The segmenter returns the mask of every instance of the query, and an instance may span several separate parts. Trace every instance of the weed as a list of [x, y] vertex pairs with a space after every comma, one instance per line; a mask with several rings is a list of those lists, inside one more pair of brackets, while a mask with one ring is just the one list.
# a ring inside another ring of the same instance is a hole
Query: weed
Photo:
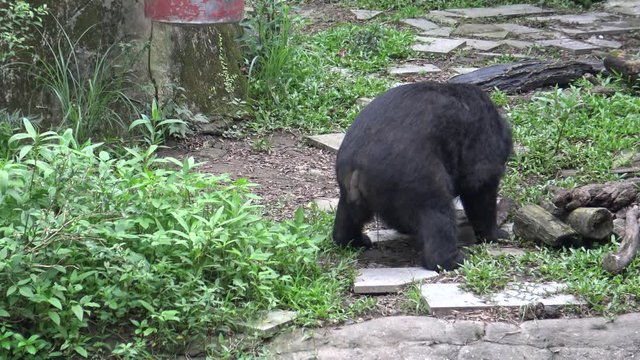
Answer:
[[[120, 45], [114, 44], [106, 48], [103, 53], [94, 58], [82, 60], [82, 65], [77, 56], [79, 42], [92, 28], [87, 29], [77, 40], [73, 41], [58, 22], [62, 37], [57, 44], [52, 44], [43, 34], [42, 37], [51, 60], [42, 57], [34, 68], [38, 80], [58, 101], [62, 114], [61, 121], [58, 125], [59, 130], [70, 126], [73, 130], [75, 139], [83, 140], [110, 132], [119, 132], [125, 128], [124, 121], [118, 113], [118, 108], [124, 108], [135, 113], [135, 107], [124, 91], [128, 84], [127, 80], [132, 64], [132, 58], [125, 54], [130, 50], [127, 45]], [[86, 66], [90, 71], [83, 70]]]
[[429, 315], [430, 309], [426, 301], [422, 295], [421, 290], [421, 284], [415, 283], [407, 287], [404, 293], [405, 300], [402, 305], [406, 309], [412, 313], [416, 315]]
[[33, 36], [34, 30], [42, 26], [42, 19], [47, 13], [47, 4], [35, 6], [23, 0], [0, 0], [0, 33], [0, 65], [16, 57], [20, 52], [27, 51], [32, 49], [29, 43]]
[[100, 144], [80, 143], [73, 137], [73, 131], [38, 133], [29, 121], [24, 120], [25, 132], [13, 135], [9, 141], [15, 149], [9, 160], [0, 163], [0, 276], [0, 344], [0, 358], [86, 357], [155, 358], [161, 352], [182, 353], [189, 342], [202, 339], [208, 334], [219, 336], [226, 349], [210, 350], [217, 357], [237, 358], [243, 347], [235, 345], [229, 335], [237, 322], [254, 316], [261, 311], [279, 308], [298, 311], [300, 323], [309, 324], [342, 320], [365, 308], [367, 302], [345, 305], [343, 295], [353, 278], [353, 253], [335, 248], [329, 240], [331, 217], [326, 214], [304, 213], [300, 208], [292, 220], [278, 223], [263, 219], [246, 180], [230, 181], [227, 175], [213, 176], [193, 171], [198, 166], [193, 159], [155, 158], [153, 146], [143, 150], [128, 149], [120, 155], [101, 148]]
[[129, 131], [138, 127], [142, 127], [143, 131], [143, 138], [148, 146], [152, 146], [159, 145], [165, 142], [167, 135], [174, 135], [184, 136], [186, 132], [185, 128], [187, 124], [186, 122], [180, 119], [166, 119], [159, 108], [155, 99], [153, 99], [151, 109], [151, 117], [149, 117], [145, 114], [142, 114], [140, 119], [135, 120], [129, 125]]
[[273, 147], [273, 143], [268, 139], [264, 137], [260, 137], [253, 140], [252, 141], [251, 146], [254, 151], [261, 152], [269, 153], [272, 151]]
[[469, 253], [467, 259], [460, 269], [455, 272], [465, 274], [463, 287], [477, 294], [488, 294], [504, 288], [512, 278], [509, 271], [507, 270], [509, 263], [507, 257], [493, 257], [488, 254], [486, 247], [475, 247]]

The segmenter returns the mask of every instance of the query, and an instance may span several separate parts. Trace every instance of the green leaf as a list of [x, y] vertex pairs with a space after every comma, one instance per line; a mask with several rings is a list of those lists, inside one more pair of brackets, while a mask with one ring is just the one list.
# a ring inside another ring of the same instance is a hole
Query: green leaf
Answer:
[[9, 287], [7, 291], [6, 296], [9, 296], [16, 292], [17, 288], [18, 287], [14, 285], [10, 287]]
[[88, 354], [85, 348], [79, 345], [74, 347], [74, 351], [80, 355], [86, 358], [87, 356], [88, 358]]
[[299, 225], [303, 224], [304, 222], [304, 211], [302, 207], [299, 207], [295, 212], [295, 223]]
[[9, 317], [10, 315], [4, 308], [0, 308], [0, 317]]
[[26, 145], [22, 147], [19, 153], [19, 159], [23, 159], [31, 150], [34, 147], [31, 145]]
[[35, 129], [27, 117], [23, 118], [23, 123], [26, 131], [31, 137], [35, 139], [37, 137], [37, 133]]
[[58, 313], [57, 312], [49, 311], [48, 313], [49, 317], [55, 324], [59, 326], [60, 324], [60, 317]]
[[49, 303], [60, 310], [62, 310], [62, 305], [60, 301], [57, 298], [53, 297], [47, 300]]
[[155, 311], [152, 305], [147, 302], [143, 300], [138, 300], [137, 302], [150, 312], [152, 313], [156, 312]]
[[29, 298], [33, 297], [34, 294], [33, 293], [31, 287], [27, 286], [24, 286], [19, 288], [19, 293], [25, 297]]
[[5, 246], [4, 248], [0, 249], [0, 260], [2, 260], [6, 259], [6, 258], [8, 254], [8, 250]]
[[70, 307], [75, 316], [81, 321], [83, 320], [83, 310], [81, 306], [79, 305], [74, 305]]
[[10, 183], [9, 182], [9, 176], [8, 172], [4, 170], [0, 170], [0, 194], [4, 194], [9, 187]]

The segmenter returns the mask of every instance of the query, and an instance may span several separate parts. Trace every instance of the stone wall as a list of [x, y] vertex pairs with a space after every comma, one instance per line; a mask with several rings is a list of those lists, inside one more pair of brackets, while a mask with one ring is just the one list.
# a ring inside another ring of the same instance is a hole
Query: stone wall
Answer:
[[[238, 26], [230, 24], [212, 25], [174, 25], [152, 22], [144, 16], [143, 0], [33, 0], [34, 5], [46, 3], [52, 16], [45, 17], [43, 31], [54, 45], [62, 36], [55, 19], [57, 19], [72, 39], [76, 39], [89, 29], [80, 42], [78, 55], [98, 54], [111, 44], [123, 41], [135, 45], [131, 48], [141, 50], [133, 53], [138, 57], [134, 70], [136, 87], [130, 95], [142, 103], [149, 103], [156, 94], [161, 105], [170, 100], [185, 103], [194, 113], [201, 112], [212, 120], [226, 122], [236, 111], [233, 99], [244, 99], [246, 92], [246, 80], [240, 71], [241, 54], [234, 40], [239, 30]], [[28, 66], [10, 66], [0, 70], [0, 87], [3, 91], [0, 97], [0, 107], [12, 110], [21, 109], [22, 113], [57, 117], [55, 101], [36, 86]], [[48, 57], [44, 42], [40, 35], [36, 35], [34, 47], [41, 56]], [[22, 57], [22, 61], [33, 62], [32, 57]]]

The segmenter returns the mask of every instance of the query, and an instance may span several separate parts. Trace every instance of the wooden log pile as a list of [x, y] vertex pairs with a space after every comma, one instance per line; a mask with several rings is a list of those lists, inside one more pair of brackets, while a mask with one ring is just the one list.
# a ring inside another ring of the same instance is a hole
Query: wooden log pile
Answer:
[[[619, 252], [608, 254], [603, 260], [603, 267], [613, 274], [621, 272], [633, 259], [640, 247], [640, 225], [638, 205], [640, 201], [640, 178], [632, 178], [603, 184], [590, 184], [570, 190], [557, 189], [552, 201], [542, 205], [527, 205], [519, 209], [514, 216], [514, 233], [521, 238], [531, 240], [555, 247], [568, 246], [582, 246], [607, 239], [615, 231], [622, 239]], [[618, 223], [614, 228], [614, 217]]]

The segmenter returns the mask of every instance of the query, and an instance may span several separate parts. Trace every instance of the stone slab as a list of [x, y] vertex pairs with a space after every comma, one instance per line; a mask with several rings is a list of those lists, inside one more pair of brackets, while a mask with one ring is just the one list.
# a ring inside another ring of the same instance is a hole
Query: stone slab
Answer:
[[453, 28], [451, 27], [441, 27], [439, 28], [422, 32], [420, 35], [430, 37], [436, 36], [437, 37], [449, 37], [452, 32], [453, 32]]
[[614, 12], [625, 15], [640, 16], [640, 1], [636, 0], [610, 0], [606, 1], [604, 6], [606, 10]]
[[430, 53], [437, 54], [447, 54], [465, 45], [464, 40], [446, 39], [423, 37], [419, 36], [415, 38], [425, 44], [415, 44], [411, 47], [414, 51]]
[[517, 308], [540, 302], [545, 306], [555, 307], [553, 306], [575, 305], [583, 303], [572, 295], [557, 294], [567, 286], [557, 283], [534, 284], [530, 283], [511, 283], [503, 290], [491, 296], [480, 296], [461, 289], [459, 283], [437, 283], [435, 284], [425, 284], [421, 286], [421, 293], [428, 305], [432, 314], [445, 314], [454, 311], [477, 310], [499, 307]]
[[370, 239], [373, 243], [377, 243], [391, 241], [408, 239], [410, 235], [403, 234], [391, 229], [378, 229], [376, 230], [370, 230], [365, 233]]
[[337, 198], [331, 198], [321, 197], [323, 198], [318, 198], [313, 200], [313, 203], [315, 203], [319, 210], [324, 211], [333, 211], [337, 208], [339, 199]]
[[362, 107], [363, 107], [369, 104], [373, 99], [365, 97], [361, 97], [361, 98], [356, 99], [356, 105]]
[[470, 35], [482, 33], [487, 33], [500, 31], [505, 30], [493, 24], [476, 24], [470, 23], [468, 24], [463, 24], [457, 27], [453, 32], [453, 34], [458, 35]]
[[458, 18], [463, 16], [461, 15], [453, 12], [442, 10], [432, 10], [430, 11], [429, 11], [428, 15], [432, 15], [445, 17], [449, 17]]
[[430, 73], [439, 72], [442, 70], [436, 66], [432, 64], [417, 65], [413, 64], [406, 64], [398, 66], [388, 69], [389, 73], [393, 75], [406, 75], [411, 74]]
[[350, 10], [351, 13], [354, 14], [357, 20], [368, 20], [373, 18], [377, 16], [382, 13], [382, 11], [370, 10], [361, 10], [358, 9], [354, 10]]
[[408, 19], [402, 19], [401, 22], [412, 26], [424, 31], [426, 31], [438, 28], [440, 27], [436, 24], [426, 19], [422, 18], [410, 18]]
[[552, 10], [544, 9], [543, 8], [527, 4], [515, 4], [513, 5], [506, 5], [489, 8], [475, 8], [453, 9], [446, 9], [447, 12], [459, 14], [463, 17], [468, 18], [501, 17], [511, 17], [532, 15], [549, 13], [553, 12]]
[[458, 24], [459, 21], [454, 17], [435, 14], [432, 11], [425, 16], [428, 20], [433, 21], [439, 24], [450, 26], [454, 26]]
[[521, 49], [525, 49], [533, 46], [534, 44], [533, 42], [527, 41], [518, 40], [506, 39], [508, 40], [504, 40], [500, 41], [500, 43], [514, 48]]
[[502, 45], [500, 42], [488, 40], [470, 39], [466, 38], [464, 39], [460, 38], [459, 40], [463, 40], [465, 41], [467, 46], [477, 50], [488, 51], [494, 50]]
[[554, 27], [553, 29], [569, 35], [576, 36], [605, 35], [625, 34], [636, 31], [640, 31], [640, 25], [623, 22], [612, 22], [608, 23], [602, 23], [595, 26], [586, 26], [573, 28], [569, 27]]
[[599, 50], [599, 47], [592, 44], [586, 43], [581, 41], [570, 39], [554, 39], [552, 40], [545, 40], [537, 41], [536, 44], [542, 46], [549, 46], [561, 49], [572, 53], [576, 55], [588, 54], [595, 50]]
[[480, 68], [472, 67], [453, 67], [452, 70], [456, 72], [458, 74], [466, 74], [477, 70]]
[[517, 24], [511, 23], [503, 23], [499, 24], [495, 24], [495, 26], [503, 30], [516, 35], [527, 34], [541, 32], [542, 30], [543, 29], [534, 28]]
[[516, 59], [528, 59], [532, 57], [524, 54], [506, 54], [495, 52], [479, 52], [475, 54], [478, 55], [488, 57], [501, 57], [507, 55]]
[[271, 336], [283, 327], [296, 319], [298, 313], [291, 311], [276, 310], [268, 313], [262, 318], [257, 320], [247, 322], [239, 325], [245, 333], [253, 333], [265, 337]]
[[517, 257], [521, 256], [525, 254], [525, 251], [521, 249], [512, 247], [497, 247], [495, 248], [491, 248], [488, 250], [489, 254], [495, 257], [502, 256], [512, 256]]
[[583, 41], [596, 46], [597, 46], [601, 48], [606, 48], [617, 49], [621, 48], [623, 44], [621, 42], [613, 40], [608, 40], [594, 36], [593, 36]]
[[339, 150], [340, 145], [344, 138], [345, 133], [333, 133], [331, 134], [315, 135], [311, 136], [307, 136], [307, 138], [312, 145], [322, 149], [324, 149], [337, 154], [338, 148]]
[[405, 286], [414, 282], [438, 276], [437, 272], [415, 267], [407, 268], [375, 268], [361, 269], [354, 283], [354, 292], [358, 294], [389, 293], [394, 293], [399, 291]]
[[473, 34], [472, 36], [481, 38], [494, 39], [504, 39], [509, 35], [509, 31], [495, 31], [497, 32], [492, 32]]
[[572, 25], [581, 25], [592, 24], [596, 22], [600, 21], [604, 19], [610, 18], [614, 15], [604, 12], [595, 12], [591, 13], [577, 14], [555, 15], [539, 17], [533, 17], [529, 19], [541, 22], [558, 22], [563, 24]]

